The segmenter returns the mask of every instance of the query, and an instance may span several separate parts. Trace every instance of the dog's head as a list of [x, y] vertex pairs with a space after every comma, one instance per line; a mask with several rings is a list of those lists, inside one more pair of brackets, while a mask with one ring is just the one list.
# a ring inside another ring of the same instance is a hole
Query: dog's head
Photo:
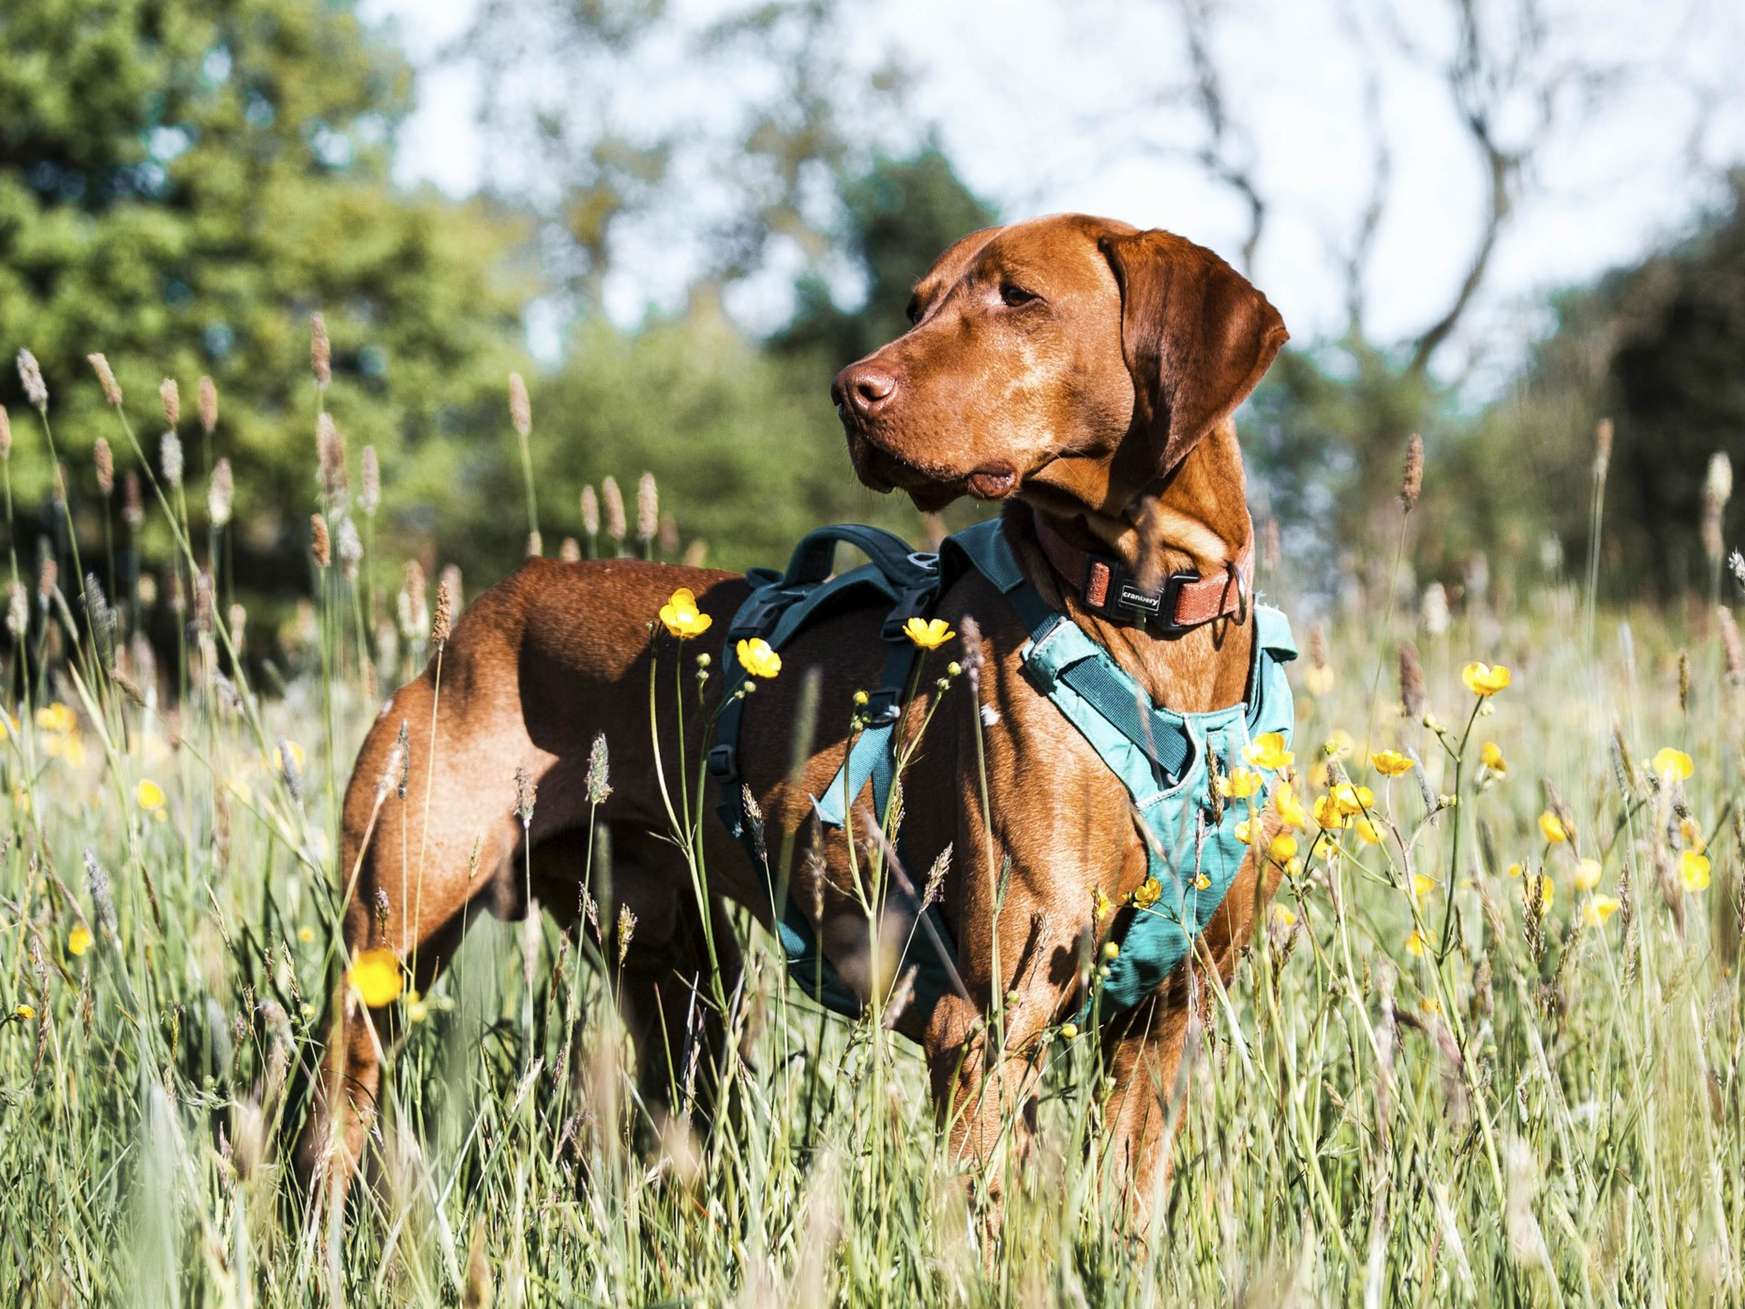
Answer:
[[832, 387], [857, 473], [872, 489], [903, 489], [922, 510], [936, 510], [965, 493], [991, 501], [1019, 495], [1050, 508], [1075, 505], [1118, 514], [1140, 491], [1174, 469], [1205, 434], [1227, 418], [1255, 387], [1288, 335], [1279, 314], [1256, 289], [1215, 254], [1173, 234], [1080, 215], [1061, 215], [972, 233], [949, 248], [915, 286], [909, 332], [837, 374]]

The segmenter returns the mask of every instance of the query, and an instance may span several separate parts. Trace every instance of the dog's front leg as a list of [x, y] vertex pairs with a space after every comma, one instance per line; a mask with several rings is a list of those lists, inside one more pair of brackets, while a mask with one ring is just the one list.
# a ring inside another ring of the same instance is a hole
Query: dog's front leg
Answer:
[[1262, 814], [1261, 831], [1219, 910], [1213, 915], [1189, 960], [1168, 978], [1158, 992], [1136, 1008], [1111, 1020], [1102, 1035], [1103, 1071], [1114, 1087], [1105, 1111], [1105, 1141], [1109, 1156], [1108, 1183], [1124, 1200], [1129, 1232], [1145, 1234], [1167, 1191], [1175, 1165], [1172, 1146], [1177, 1126], [1185, 1113], [1194, 1061], [1184, 1059], [1189, 1040], [1197, 1035], [1196, 1017], [1215, 1001], [1206, 988], [1230, 985], [1240, 956], [1277, 888], [1283, 869], [1264, 854], [1280, 827], [1275, 808]]

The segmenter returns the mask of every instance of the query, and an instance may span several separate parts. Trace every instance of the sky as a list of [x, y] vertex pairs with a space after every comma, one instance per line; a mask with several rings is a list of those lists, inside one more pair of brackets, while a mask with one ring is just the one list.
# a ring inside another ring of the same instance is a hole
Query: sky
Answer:
[[[1232, 120], [1243, 130], [1270, 214], [1251, 276], [1280, 309], [1298, 341], [1340, 332], [1346, 301], [1333, 250], [1348, 241], [1370, 193], [1377, 122], [1386, 143], [1391, 181], [1363, 287], [1370, 339], [1403, 340], [1422, 330], [1449, 305], [1480, 231], [1486, 180], [1436, 65], [1453, 43], [1446, 5], [1417, 0], [1298, 0], [1226, 0], [1211, 43]], [[1180, 156], [1195, 125], [1164, 98], [1179, 81], [1178, 0], [1002, 0], [998, 3], [862, 0], [855, 30], [868, 33], [868, 50], [892, 48], [915, 74], [907, 108], [936, 131], [960, 176], [1008, 217], [1081, 210], [1174, 230], [1235, 259], [1247, 227], [1237, 197]], [[1700, 212], [1720, 202], [1719, 166], [1745, 159], [1745, 5], [1699, 0], [1541, 0], [1549, 33], [1546, 64], [1605, 71], [1585, 93], [1559, 92], [1557, 126], [1535, 158], [1479, 301], [1442, 365], [1508, 368], [1525, 342], [1547, 327], [1546, 292], [1583, 281], [1687, 232]], [[471, 70], [443, 57], [468, 31], [479, 0], [363, 0], [365, 17], [391, 19], [420, 74], [417, 107], [400, 140], [399, 180], [464, 196], [486, 176], [485, 144], [476, 121], [479, 91]], [[608, 311], [627, 321], [682, 292], [683, 277], [650, 258], [627, 260], [608, 290]], [[1498, 118], [1505, 138], [1526, 140], [1535, 103], [1519, 97]], [[780, 315], [753, 287], [740, 317]], [[1365, 67], [1373, 67], [1380, 114], [1365, 112]], [[696, 14], [727, 9], [725, 0], [680, 0]], [[556, 326], [533, 324], [535, 348]]]

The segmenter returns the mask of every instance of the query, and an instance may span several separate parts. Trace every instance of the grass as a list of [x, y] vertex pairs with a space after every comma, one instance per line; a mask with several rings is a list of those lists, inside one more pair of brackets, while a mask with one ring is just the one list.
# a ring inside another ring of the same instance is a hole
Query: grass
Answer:
[[[1421, 628], [1408, 597], [1379, 631], [1360, 609], [1327, 627], [1325, 666], [1300, 666], [1297, 763], [1306, 800], [1348, 777], [1374, 790], [1365, 830], [1306, 831], [1273, 915], [1227, 993], [1210, 994], [1191, 1047], [1173, 1183], [1154, 1231], [1130, 1232], [1101, 1184], [1092, 1038], [1055, 1044], [1030, 1161], [1008, 1166], [1006, 1229], [989, 1260], [965, 1179], [936, 1136], [918, 1053], [877, 1026], [822, 1017], [788, 989], [770, 941], [754, 940], [747, 985], [729, 1009], [736, 1036], [729, 1121], [705, 1140], [674, 1123], [652, 1151], [632, 1147], [638, 1108], [595, 934], [565, 940], [548, 921], [479, 922], [433, 995], [403, 995], [408, 1035], [390, 1054], [374, 1187], [360, 1189], [340, 1240], [294, 1196], [285, 1155], [336, 957], [336, 802], [374, 709], [363, 657], [390, 683], [423, 657], [423, 633], [403, 632], [395, 664], [358, 619], [357, 581], [335, 564], [313, 570], [316, 622], [290, 652], [285, 694], [257, 696], [231, 658], [225, 615], [193, 612], [183, 708], [160, 705], [136, 657], [103, 652], [101, 609], [79, 603], [76, 578], [29, 595], [19, 698], [0, 759], [7, 808], [0, 885], [0, 1303], [177, 1305], [424, 1304], [1708, 1304], [1745, 1298], [1745, 1134], [1739, 968], [1745, 717], [1717, 635], [1648, 609], [1592, 614], [1591, 588], [1550, 577], [1502, 607], [1473, 596], [1442, 631]], [[1384, 678], [1402, 637], [1419, 643], [1435, 728], [1404, 719]], [[219, 546], [196, 555], [181, 487], [158, 498], [191, 594]], [[1387, 780], [1352, 748], [1372, 721], [1375, 745], [1413, 750], [1423, 766]], [[1468, 692], [1459, 670], [1472, 658], [1509, 665], [1513, 684], [1487, 700]], [[13, 458], [49, 458], [20, 426]], [[336, 525], [352, 510], [333, 490], [319, 506]], [[1479, 765], [1484, 742], [1499, 747], [1505, 771]], [[1574, 839], [1547, 840], [1550, 813]]]

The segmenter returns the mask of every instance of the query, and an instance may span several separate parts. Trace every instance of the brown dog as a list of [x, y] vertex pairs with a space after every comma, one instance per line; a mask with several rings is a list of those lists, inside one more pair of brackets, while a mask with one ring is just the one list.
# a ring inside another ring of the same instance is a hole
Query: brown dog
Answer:
[[[916, 286], [907, 334], [840, 373], [833, 388], [858, 476], [932, 510], [963, 494], [1010, 502], [1003, 524], [1036, 590], [1106, 647], [1158, 705], [1195, 713], [1244, 698], [1253, 634], [1244, 612], [1168, 638], [1091, 613], [1038, 549], [1037, 522], [1068, 546], [1114, 553], [1143, 576], [1224, 575], [1253, 549], [1242, 462], [1231, 418], [1287, 337], [1278, 313], [1252, 286], [1213, 254], [1174, 235], [1081, 216], [1056, 216], [970, 234], [946, 252]], [[648, 721], [649, 661], [685, 661], [724, 632], [749, 588], [737, 575], [625, 560], [564, 564], [534, 558], [470, 606], [443, 656], [439, 697], [430, 671], [389, 699], [361, 751], [345, 801], [341, 868], [351, 885], [344, 929], [349, 953], [384, 944], [415, 965], [415, 985], [426, 989], [453, 952], [469, 913], [525, 910], [522, 823], [515, 811], [517, 769], [539, 782], [530, 831], [533, 895], [573, 919], [589, 809], [583, 778], [596, 732], [610, 742], [612, 791], [598, 815], [614, 832], [613, 906], [637, 917], [620, 984], [649, 1104], [662, 1104], [687, 1038], [719, 1052], [721, 1015], [700, 1004], [710, 936], [730, 993], [739, 958], [722, 901], [734, 900], [771, 925], [770, 892], [737, 841], [710, 816], [702, 833], [710, 895], [708, 932], [684, 860], [671, 844]], [[906, 775], [905, 849], [919, 869], [952, 852], [941, 903], [963, 990], [901, 1013], [896, 1026], [924, 1046], [938, 1107], [959, 1157], [987, 1163], [1035, 1085], [1037, 1038], [1075, 1006], [1097, 890], [1117, 903], [1147, 877], [1147, 856], [1125, 790], [1086, 741], [1018, 670], [1027, 631], [992, 585], [970, 572], [943, 594], [936, 613], [956, 628], [980, 624], [980, 705], [969, 705], [966, 683], [920, 693], [898, 731], [912, 736], [936, 693], [946, 697]], [[887, 983], [868, 958], [868, 917], [852, 895], [849, 838], [811, 822], [812, 806], [841, 761], [853, 693], [878, 684], [882, 610], [825, 617], [784, 648], [785, 671], [746, 704], [739, 765], [763, 812], [771, 851], [792, 840], [792, 896], [807, 909], [825, 955], [862, 992]], [[1107, 1122], [1117, 1172], [1140, 1215], [1163, 1178], [1193, 989], [1184, 966], [1149, 1001], [1111, 1021], [1101, 1047], [1116, 1087]], [[367, 1011], [343, 985], [331, 1000], [342, 1037], [328, 1053], [298, 1157], [341, 1190], [361, 1155], [394, 1009]], [[1277, 880], [1248, 860], [1201, 941], [1199, 963], [1228, 976]], [[691, 587], [714, 622], [712, 637], [682, 646], [647, 627], [677, 587]], [[793, 721], [807, 668], [821, 670], [820, 726], [805, 767], [792, 771]], [[404, 722], [410, 734], [408, 801], [379, 785]], [[668, 780], [681, 775], [676, 716], [668, 701], [661, 720], [661, 765]], [[683, 725], [693, 771], [720, 677]], [[1004, 1046], [995, 1049], [986, 1017], [1004, 996]], [[977, 716], [984, 722], [987, 809], [978, 784]], [[1009, 859], [1009, 886], [997, 916], [994, 884]]]

